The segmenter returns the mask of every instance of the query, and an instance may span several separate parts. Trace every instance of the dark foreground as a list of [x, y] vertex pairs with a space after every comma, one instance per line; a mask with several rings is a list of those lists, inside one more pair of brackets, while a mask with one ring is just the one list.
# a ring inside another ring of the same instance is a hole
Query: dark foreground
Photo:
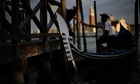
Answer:
[[[87, 69], [86, 67], [85, 72], [79, 74], [86, 75], [84, 74], [90, 75], [90, 76], [86, 78], [91, 79], [93, 75], [95, 77], [94, 79], [96, 80], [88, 81], [82, 81], [75, 72], [72, 68], [73, 68], [70, 62], [70, 65], [69, 63], [70, 68], [71, 68], [69, 73], [70, 77], [69, 79], [71, 80], [70, 84], [140, 84], [140, 60], [139, 60], [136, 68], [133, 67], [135, 66], [128, 66], [128, 67], [126, 66], [120, 69], [120, 67], [114, 69], [112, 68], [117, 67], [115, 66], [110, 68], [110, 71], [108, 67], [103, 66], [105, 71], [104, 72], [100, 72], [100, 71], [104, 71], [103, 70], [99, 70], [99, 72], [95, 72], [94, 71], [96, 71], [98, 71], [93, 68], [94, 69], [89, 68], [91, 69]], [[36, 66], [35, 67], [33, 63], [32, 65], [30, 65], [27, 71], [28, 79], [27, 84], [37, 84], [38, 74], [38, 72]], [[61, 71], [60, 74], [57, 70], [58, 66], [52, 68], [56, 68], [55, 69], [52, 73], [52, 77], [51, 82], [52, 80], [51, 84], [64, 84], [60, 82], [64, 81], [63, 80], [63, 77]], [[92, 72], [93, 70], [93, 73], [89, 73]], [[84, 64], [85, 63], [81, 64], [84, 65]], [[97, 67], [96, 69], [98, 69]]]
[[[75, 72], [73, 68], [71, 63], [69, 63], [70, 68], [69, 69], [69, 74], [70, 83], [61, 83], [64, 81], [65, 77], [66, 76], [62, 75], [63, 73], [63, 71], [60, 71], [63, 69], [62, 65], [58, 64], [61, 62], [59, 60], [58, 62], [58, 58], [53, 58], [56, 59], [51, 61], [54, 66], [52, 68], [52, 76], [49, 83], [47, 84], [140, 84], [140, 52], [139, 54], [140, 50], [139, 48], [138, 55], [138, 62], [136, 66], [136, 68], [133, 68], [135, 65], [127, 67], [127, 66], [119, 68], [119, 65], [118, 68], [112, 69], [117, 66], [115, 64], [113, 67], [109, 67], [103, 66], [103, 68], [98, 69], [98, 65], [96, 68], [85, 68], [85, 70], [82, 70], [84, 71], [79, 73], [83, 75], [82, 76], [90, 75], [89, 76], [85, 78], [90, 79], [94, 78], [93, 79], [95, 80], [87, 81], [82, 81]], [[29, 60], [27, 71], [25, 76], [26, 82], [26, 84], [41, 84], [36, 82], [38, 82], [38, 63], [39, 62], [35, 61], [39, 59], [36, 57], [35, 57], [27, 59]], [[7, 82], [8, 76], [7, 77], [8, 68], [6, 67], [2, 67], [6, 69], [1, 69], [0, 72], [1, 76], [0, 77], [0, 84], [10, 84], [8, 80]], [[82, 66], [78, 66], [80, 67], [84, 67], [83, 65], [85, 64], [84, 62], [88, 63], [87, 62], [89, 61], [85, 61], [81, 63], [83, 63]], [[58, 55], [58, 52], [54, 53], [57, 55]], [[79, 72], [81, 69], [79, 68]], [[95, 65], [97, 64], [92, 63]], [[96, 70], [97, 68], [98, 70]], [[98, 73], [96, 72], [98, 71]], [[139, 47], [140, 49], [140, 46]], [[57, 63], [56, 61], [57, 60]]]

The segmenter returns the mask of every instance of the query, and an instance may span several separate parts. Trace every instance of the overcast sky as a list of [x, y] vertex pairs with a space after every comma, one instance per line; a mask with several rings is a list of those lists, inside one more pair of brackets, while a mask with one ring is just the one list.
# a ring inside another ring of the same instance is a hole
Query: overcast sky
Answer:
[[[97, 15], [97, 19], [99, 22], [100, 16], [98, 16], [102, 13], [106, 13], [110, 15], [110, 14], [114, 16], [115, 20], [118, 20], [122, 18], [123, 17], [126, 21], [126, 23], [134, 23], [134, 6], [135, 0], [95, 0], [96, 1]], [[89, 10], [90, 4], [92, 4], [94, 8], [94, 0], [86, 0], [82, 0], [83, 5], [84, 17], [85, 22], [87, 22], [88, 24], [89, 20]], [[76, 5], [76, 0], [67, 0], [67, 8], [69, 9]], [[61, 1], [59, 0], [58, 0], [56, 1]]]
[[[118, 20], [122, 18], [123, 17], [126, 21], [126, 23], [134, 23], [134, 8], [135, 0], [82, 0], [83, 6], [84, 17], [84, 21], [87, 23], [89, 23], [89, 12], [90, 4], [92, 4], [94, 8], [94, 1], [96, 1], [97, 15], [97, 19], [99, 22], [100, 16], [101, 13], [106, 13], [110, 15], [110, 14], [114, 16], [115, 20]], [[76, 0], [66, 0], [67, 8], [70, 9], [74, 6], [76, 6]], [[34, 6], [40, 1], [38, 0], [31, 0], [31, 5], [34, 9]], [[55, 0], [60, 2], [62, 0]], [[34, 23], [33, 26], [34, 28]], [[37, 15], [38, 17], [38, 14]]]

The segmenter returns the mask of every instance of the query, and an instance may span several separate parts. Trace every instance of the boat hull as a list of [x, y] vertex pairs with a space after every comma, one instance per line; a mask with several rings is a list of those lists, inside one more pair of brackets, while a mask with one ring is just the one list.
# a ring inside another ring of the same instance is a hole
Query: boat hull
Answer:
[[[122, 53], [119, 57], [119, 54], [113, 58], [114, 57], [110, 57], [109, 59], [109, 56], [101, 57], [97, 57], [96, 54], [94, 54], [90, 57], [88, 59], [88, 55], [86, 58], [83, 54], [77, 53], [73, 51], [74, 56], [76, 60], [75, 60], [77, 67], [79, 75], [80, 73], [81, 78], [87, 81], [92, 81], [94, 80], [100, 82], [105, 81], [103, 82], [107, 81], [112, 83], [109, 84], [114, 84], [114, 81], [116, 81], [116, 84], [121, 82], [122, 84], [122, 81], [126, 82], [127, 78], [128, 80], [134, 68], [136, 63], [136, 52], [134, 48], [132, 51], [126, 54], [122, 55]], [[78, 61], [79, 57], [82, 60]], [[98, 56], [100, 56], [99, 53]], [[113, 82], [110, 81], [112, 80]]]

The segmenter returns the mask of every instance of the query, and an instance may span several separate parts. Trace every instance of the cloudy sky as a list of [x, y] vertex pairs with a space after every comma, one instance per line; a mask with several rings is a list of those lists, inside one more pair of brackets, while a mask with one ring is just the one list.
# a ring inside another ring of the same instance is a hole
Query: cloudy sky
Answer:
[[[126, 23], [134, 23], [134, 8], [135, 0], [82, 0], [83, 6], [84, 17], [84, 21], [87, 23], [89, 23], [89, 12], [90, 4], [92, 4], [94, 8], [94, 1], [96, 1], [97, 15], [97, 19], [99, 22], [100, 16], [101, 13], [106, 13], [110, 15], [110, 14], [114, 16], [115, 20], [118, 20], [122, 18], [123, 17], [126, 21]], [[67, 8], [70, 9], [74, 6], [76, 6], [76, 0], [66, 0]], [[31, 0], [31, 7], [34, 8], [34, 6], [40, 1], [38, 0]], [[60, 2], [62, 0], [55, 0]], [[33, 28], [35, 24], [33, 22], [32, 26], [33, 24]], [[37, 16], [39, 17], [38, 13]]]
[[[98, 16], [102, 13], [105, 13], [110, 14], [114, 16], [115, 20], [118, 20], [122, 18], [123, 17], [126, 21], [126, 23], [134, 23], [134, 6], [135, 0], [82, 0], [83, 5], [84, 17], [85, 22], [87, 22], [88, 24], [89, 20], [89, 9], [91, 2], [94, 8], [94, 1], [96, 1], [97, 14], [97, 18], [99, 22], [100, 16]], [[69, 9], [76, 5], [76, 0], [66, 0], [67, 6], [68, 10]], [[58, 0], [56, 1], [61, 1], [59, 0]]]

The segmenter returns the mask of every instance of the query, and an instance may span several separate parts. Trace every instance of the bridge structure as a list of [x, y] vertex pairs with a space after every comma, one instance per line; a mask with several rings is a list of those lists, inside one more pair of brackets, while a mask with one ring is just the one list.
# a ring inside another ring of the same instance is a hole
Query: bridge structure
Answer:
[[[0, 82], [4, 82], [8, 80], [10, 83], [17, 84], [26, 84], [25, 76], [28, 64], [28, 59], [34, 57], [40, 56], [41, 58], [39, 67], [40, 69], [39, 73], [38, 84], [49, 83], [50, 83], [50, 77], [52, 70], [51, 58], [52, 59], [53, 59], [52, 54], [54, 52], [58, 50], [59, 50], [64, 53], [63, 49], [64, 45], [62, 45], [62, 41], [60, 37], [60, 33], [54, 33], [52, 34], [48, 33], [53, 24], [58, 28], [58, 23], [56, 15], [51, 8], [50, 4], [51, 5], [58, 6], [56, 7], [61, 8], [60, 13], [62, 17], [66, 20], [66, 0], [61, 0], [60, 2], [53, 0], [38, 0], [33, 8], [31, 6], [31, 1], [33, 0], [1, 0], [0, 3], [0, 70], [0, 74], [5, 73], [9, 73], [6, 80], [4, 77], [3, 79], [0, 79]], [[65, 69], [61, 69], [63, 70], [63, 76], [67, 76], [66, 70], [66, 65], [67, 61], [66, 54], [61, 52], [60, 57], [61, 61], [63, 61], [61, 66], [65, 66]], [[40, 32], [38, 33], [32, 33], [31, 24], [34, 23], [37, 27]], [[63, 77], [63, 80], [68, 80], [67, 77]], [[49, 39], [52, 37], [59, 38], [57, 39]], [[77, 5], [80, 5], [78, 0], [77, 1]], [[4, 74], [0, 76], [2, 77], [1, 78], [5, 76], [5, 74]], [[37, 13], [39, 13], [39, 17], [37, 17]], [[68, 84], [67, 81], [65, 81], [65, 84]], [[79, 18], [79, 16], [81, 14], [77, 14]], [[47, 20], [49, 16], [50, 20]], [[80, 13], [79, 9], [77, 12]], [[80, 24], [80, 20], [78, 20], [79, 22]]]

